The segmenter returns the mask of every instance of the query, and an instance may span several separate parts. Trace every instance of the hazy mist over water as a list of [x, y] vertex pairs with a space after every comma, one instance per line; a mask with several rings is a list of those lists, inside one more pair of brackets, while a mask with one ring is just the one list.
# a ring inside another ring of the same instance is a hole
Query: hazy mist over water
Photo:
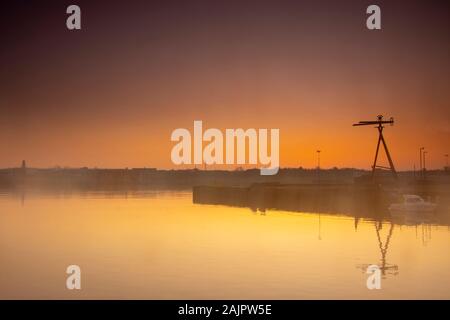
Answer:
[[[23, 196], [6, 193], [0, 195], [0, 256], [2, 263], [0, 278], [0, 299], [26, 298], [37, 299], [53, 298], [72, 299], [116, 298], [123, 299], [278, 299], [352, 298], [397, 299], [422, 298], [450, 299], [450, 291], [448, 245], [450, 241], [450, 228], [444, 225], [410, 221], [406, 223], [386, 221], [377, 222], [338, 215], [267, 210], [263, 213], [246, 208], [193, 204], [191, 191], [145, 191], [137, 193], [123, 193], [28, 194]], [[383, 265], [383, 255], [387, 273], [382, 277], [382, 290], [367, 290], [365, 268], [370, 264]], [[65, 286], [66, 267], [71, 264], [80, 265], [82, 272], [82, 290], [67, 290]]]

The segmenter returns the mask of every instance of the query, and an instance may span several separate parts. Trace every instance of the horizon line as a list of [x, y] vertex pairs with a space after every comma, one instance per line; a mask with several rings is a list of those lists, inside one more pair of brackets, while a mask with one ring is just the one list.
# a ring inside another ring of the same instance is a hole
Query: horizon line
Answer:
[[[62, 166], [55, 166], [51, 167], [25, 167], [26, 169], [43, 170], [112, 170], [138, 170], [136, 169], [145, 170], [168, 171], [225, 171], [229, 172], [258, 170], [262, 169], [258, 167], [250, 168], [246, 168], [240, 167], [227, 169], [223, 168], [212, 168], [208, 169], [198, 168], [168, 168], [146, 167], [92, 167], [84, 166], [80, 167]], [[325, 171], [338, 170], [347, 170], [364, 171], [371, 172], [373, 169], [363, 169], [355, 167], [319, 167], [304, 167], [301, 166], [297, 167], [279, 167], [279, 170], [321, 170]], [[24, 167], [8, 167], [0, 168], [0, 170], [8, 170], [21, 169]], [[448, 171], [447, 167], [436, 169], [426, 169], [426, 171]], [[408, 169], [406, 170], [397, 170], [397, 172], [420, 172], [420, 170], [415, 170]]]

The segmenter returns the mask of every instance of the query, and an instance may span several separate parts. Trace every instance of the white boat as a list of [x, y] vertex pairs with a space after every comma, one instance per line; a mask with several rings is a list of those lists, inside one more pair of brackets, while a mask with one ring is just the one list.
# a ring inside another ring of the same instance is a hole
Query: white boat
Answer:
[[424, 201], [426, 200], [417, 195], [403, 195], [403, 203], [394, 203], [389, 206], [389, 211], [392, 213], [433, 213], [436, 209], [437, 205], [433, 203]]

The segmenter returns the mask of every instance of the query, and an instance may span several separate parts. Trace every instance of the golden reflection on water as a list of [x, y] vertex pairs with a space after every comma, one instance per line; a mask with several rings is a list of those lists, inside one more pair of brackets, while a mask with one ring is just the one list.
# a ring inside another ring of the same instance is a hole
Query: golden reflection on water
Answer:
[[[29, 196], [25, 201], [9, 196], [0, 196], [0, 299], [28, 298], [35, 299], [57, 298], [68, 299], [76, 298], [161, 299], [281, 299], [354, 298], [358, 299], [423, 298], [450, 298], [450, 255], [448, 249], [450, 242], [450, 232], [448, 226], [410, 226], [392, 225], [388, 222], [378, 225], [371, 221], [360, 221], [355, 229], [354, 218], [320, 214], [300, 213], [267, 210], [264, 215], [245, 208], [193, 204], [191, 192], [166, 192], [132, 196], [97, 194], [65, 196]], [[367, 290], [366, 283], [365, 265], [382, 264], [383, 252], [388, 269], [382, 280], [382, 290]], [[65, 286], [67, 265], [80, 265], [82, 273], [82, 289], [68, 291]], [[390, 229], [392, 233], [386, 247]]]

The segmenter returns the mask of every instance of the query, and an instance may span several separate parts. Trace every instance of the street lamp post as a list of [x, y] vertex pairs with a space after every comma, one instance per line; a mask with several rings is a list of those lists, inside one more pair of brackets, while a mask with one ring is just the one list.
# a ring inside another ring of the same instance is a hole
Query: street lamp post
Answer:
[[320, 154], [321, 150], [316, 150], [317, 154], [318, 159], [317, 157], [318, 164], [317, 167], [318, 181], [320, 184]]
[[419, 172], [420, 172], [419, 176], [423, 176], [422, 158], [422, 152], [424, 149], [424, 147], [420, 147], [419, 152], [420, 150], [420, 157], [419, 155], [420, 163], [420, 168]]
[[427, 151], [423, 151], [423, 174], [425, 178], [426, 170], [426, 159], [425, 161], [426, 157], [427, 152], [428, 153]]
[[317, 150], [316, 153], [317, 151], [318, 159], [318, 164], [317, 168], [320, 169], [320, 154], [321, 150]]

